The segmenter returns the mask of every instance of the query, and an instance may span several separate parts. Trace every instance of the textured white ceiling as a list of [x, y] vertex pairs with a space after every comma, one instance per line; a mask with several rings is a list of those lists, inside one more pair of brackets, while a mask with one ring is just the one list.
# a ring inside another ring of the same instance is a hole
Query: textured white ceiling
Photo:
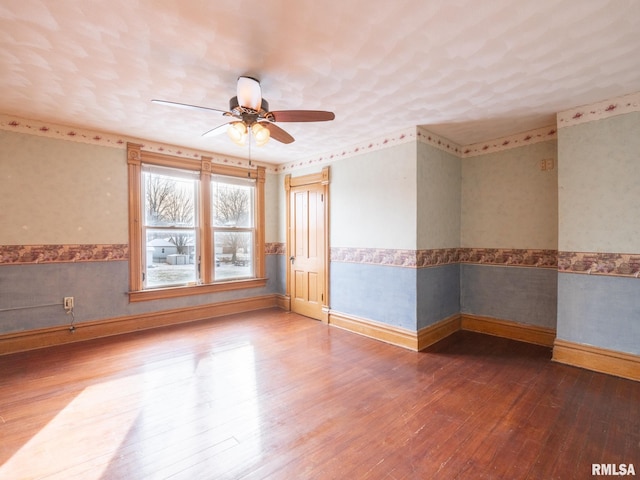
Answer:
[[297, 141], [286, 146], [272, 140], [264, 148], [252, 147], [252, 159], [280, 164], [337, 149], [418, 124], [462, 146], [555, 124], [555, 112], [640, 91], [640, 1], [636, 0], [263, 0], [0, 0], [0, 113], [139, 138], [228, 155], [247, 157], [247, 148], [236, 147], [227, 137], [201, 138], [202, 133], [226, 121], [218, 114], [169, 108], [150, 103], [153, 98], [226, 109], [239, 75], [251, 75], [261, 80], [263, 94], [273, 110], [318, 109], [335, 111], [334, 122], [281, 124]]

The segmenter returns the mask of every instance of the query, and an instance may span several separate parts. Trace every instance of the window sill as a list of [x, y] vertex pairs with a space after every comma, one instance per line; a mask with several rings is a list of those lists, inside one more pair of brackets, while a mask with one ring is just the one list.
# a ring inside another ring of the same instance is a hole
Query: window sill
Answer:
[[219, 292], [252, 288], [264, 287], [267, 282], [267, 278], [258, 278], [254, 279], [231, 281], [211, 284], [163, 288], [129, 292], [129, 302], [138, 302], [181, 297], [185, 296], [206, 294]]

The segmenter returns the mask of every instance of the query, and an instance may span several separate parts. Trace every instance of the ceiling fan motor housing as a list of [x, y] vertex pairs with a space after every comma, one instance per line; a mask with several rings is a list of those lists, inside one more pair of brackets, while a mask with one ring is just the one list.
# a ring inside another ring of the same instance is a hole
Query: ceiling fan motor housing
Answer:
[[229, 102], [229, 110], [233, 115], [241, 118], [248, 126], [260, 119], [269, 119], [269, 103], [264, 99], [261, 100], [261, 105], [259, 111], [246, 107], [240, 105], [238, 101], [238, 96], [233, 96]]

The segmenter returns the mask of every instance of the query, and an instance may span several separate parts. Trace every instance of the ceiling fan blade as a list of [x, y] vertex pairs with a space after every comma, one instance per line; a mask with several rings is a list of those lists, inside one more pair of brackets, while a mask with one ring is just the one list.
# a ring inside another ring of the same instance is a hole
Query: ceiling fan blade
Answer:
[[268, 129], [271, 137], [272, 138], [282, 143], [287, 144], [294, 142], [294, 139], [291, 135], [281, 128], [272, 123], [268, 122], [260, 122], [260, 126], [261, 125]]
[[239, 76], [237, 84], [237, 98], [240, 106], [254, 110], [259, 112], [262, 102], [261, 89], [259, 81], [251, 77]]
[[151, 102], [156, 104], [179, 108], [211, 111], [223, 113], [229, 113], [225, 110], [224, 110], [207, 107], [193, 105], [174, 102], [156, 99], [152, 99]]
[[276, 122], [307, 122], [330, 121], [335, 119], [335, 115], [333, 112], [309, 110], [286, 110], [282, 111], [276, 111], [270, 112]]
[[228, 128], [230, 122], [221, 125], [210, 130], [202, 134], [202, 137], [209, 137], [218, 135], [226, 132]]

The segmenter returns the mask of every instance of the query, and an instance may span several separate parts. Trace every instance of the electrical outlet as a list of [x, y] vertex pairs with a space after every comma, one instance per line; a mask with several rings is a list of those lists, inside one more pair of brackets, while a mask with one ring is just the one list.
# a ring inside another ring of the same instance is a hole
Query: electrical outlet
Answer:
[[73, 310], [74, 306], [74, 297], [64, 297], [63, 304], [63, 306], [66, 311], [70, 311]]
[[540, 169], [541, 171], [552, 170], [554, 169], [554, 159], [550, 158], [552, 159], [542, 159], [540, 162]]

